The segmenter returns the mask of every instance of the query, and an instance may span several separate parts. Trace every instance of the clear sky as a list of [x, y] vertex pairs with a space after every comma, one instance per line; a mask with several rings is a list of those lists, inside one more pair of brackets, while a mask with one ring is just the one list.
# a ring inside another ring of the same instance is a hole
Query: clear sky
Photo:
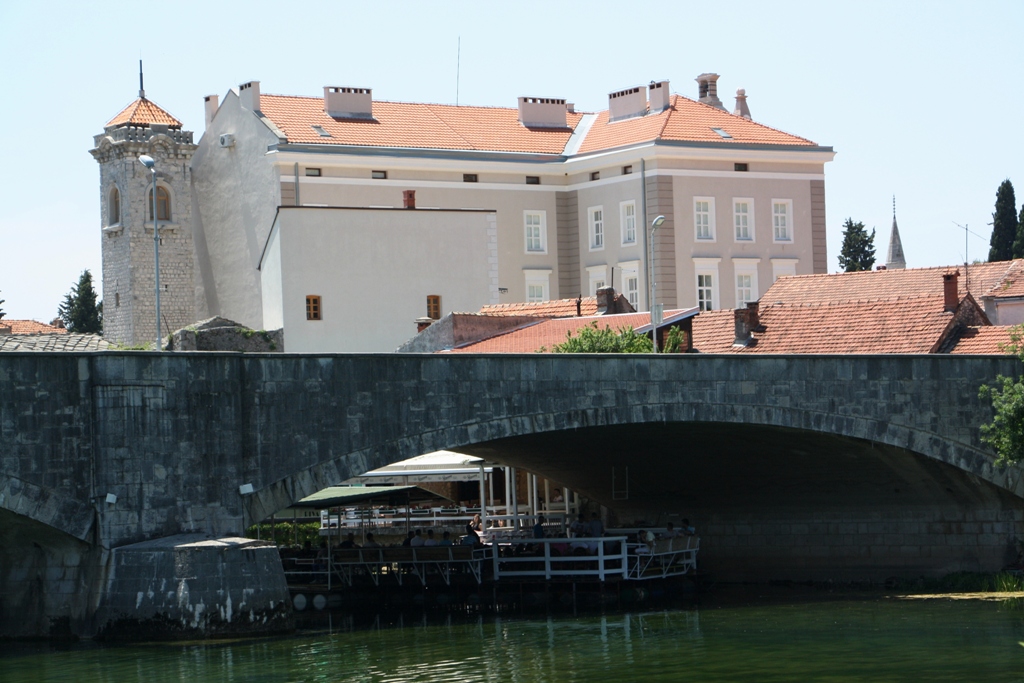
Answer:
[[608, 92], [667, 78], [673, 92], [696, 98], [698, 73], [719, 72], [719, 96], [731, 111], [736, 88], [746, 88], [753, 119], [834, 148], [838, 156], [825, 167], [829, 271], [837, 271], [843, 221], [849, 216], [877, 229], [878, 258], [884, 262], [891, 224], [893, 194], [908, 267], [946, 265], [965, 260], [965, 234], [954, 223], [969, 225], [968, 257], [986, 259], [996, 188], [1005, 177], [1017, 183], [1019, 207], [1024, 201], [1024, 2], [783, 2], [694, 3], [681, 1], [351, 2], [36, 2], [0, 0], [0, 130], [5, 158], [0, 171], [0, 295], [8, 318], [48, 321], [83, 269], [92, 270], [98, 288], [101, 275], [99, 171], [88, 151], [104, 123], [138, 95], [138, 57], [144, 58], [146, 95], [202, 135], [204, 98], [255, 78], [264, 93], [321, 96], [323, 85], [371, 86], [376, 99], [450, 103], [458, 99], [463, 104], [515, 106], [519, 95], [564, 97], [586, 112], [606, 108]]

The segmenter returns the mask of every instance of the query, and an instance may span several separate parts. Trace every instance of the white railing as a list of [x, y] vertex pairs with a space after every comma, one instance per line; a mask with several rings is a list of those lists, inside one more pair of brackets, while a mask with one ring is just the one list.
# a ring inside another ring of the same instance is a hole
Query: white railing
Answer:
[[657, 579], [683, 575], [696, 568], [700, 538], [695, 536], [686, 536], [672, 539], [659, 539], [651, 545], [643, 544], [630, 544], [630, 557], [628, 579], [633, 580]]
[[[513, 545], [505, 545], [506, 549], [518, 546], [532, 546], [533, 553], [504, 556], [499, 552], [494, 553], [493, 577], [497, 581], [504, 578], [541, 577], [548, 579], [555, 577], [580, 577], [593, 576], [603, 581], [610, 576], [620, 576], [625, 579], [628, 575], [628, 560], [626, 536], [566, 539], [562, 538], [527, 539], [516, 540]], [[578, 550], [586, 554], [573, 554]]]

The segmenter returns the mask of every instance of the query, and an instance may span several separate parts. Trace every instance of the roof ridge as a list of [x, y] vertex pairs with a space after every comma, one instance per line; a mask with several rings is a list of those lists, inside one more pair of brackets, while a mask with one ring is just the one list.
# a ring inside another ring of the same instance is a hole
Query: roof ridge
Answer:
[[721, 109], [715, 106], [687, 97], [687, 96], [676, 93], [676, 97], [681, 97], [693, 103], [707, 107], [713, 110], [742, 120], [776, 132], [796, 138], [812, 145], [818, 145], [814, 141], [799, 135], [794, 134], [780, 128], [774, 127], [753, 119], [744, 117], [733, 113], [723, 108]]

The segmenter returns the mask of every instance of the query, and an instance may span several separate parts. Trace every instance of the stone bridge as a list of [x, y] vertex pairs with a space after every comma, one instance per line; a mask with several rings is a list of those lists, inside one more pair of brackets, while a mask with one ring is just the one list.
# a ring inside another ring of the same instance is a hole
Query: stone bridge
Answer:
[[[328, 485], [402, 459], [439, 449], [455, 449], [535, 471], [583, 493], [623, 522], [657, 523], [673, 513], [689, 517], [702, 534], [702, 567], [720, 580], [845, 580], [997, 569], [1016, 556], [1024, 492], [1019, 468], [997, 469], [979, 439], [979, 426], [992, 417], [977, 388], [999, 374], [1016, 375], [1019, 364], [1014, 358], [942, 356], [803, 356], [327, 355], [107, 352], [91, 354], [0, 354], [0, 635], [115, 634], [168, 618], [184, 633], [244, 631], [253, 624], [285, 628], [280, 565], [270, 559], [274, 550], [230, 540], [251, 524]], [[235, 592], [226, 605], [209, 596]]]

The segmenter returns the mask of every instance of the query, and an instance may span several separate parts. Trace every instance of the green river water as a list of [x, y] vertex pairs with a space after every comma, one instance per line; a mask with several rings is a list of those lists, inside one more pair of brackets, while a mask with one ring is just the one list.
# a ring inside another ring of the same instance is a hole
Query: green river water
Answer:
[[61, 647], [45, 644], [0, 643], [0, 681], [107, 682], [304, 681], [462, 681], [645, 681], [829, 681], [1024, 681], [1024, 609], [1016, 602], [965, 600], [902, 600], [883, 596], [839, 598], [818, 598], [793, 602], [701, 600], [701, 605], [574, 616], [430, 614], [367, 617], [359, 621], [335, 614], [319, 628], [284, 637], [246, 641], [107, 646], [82, 644]]

